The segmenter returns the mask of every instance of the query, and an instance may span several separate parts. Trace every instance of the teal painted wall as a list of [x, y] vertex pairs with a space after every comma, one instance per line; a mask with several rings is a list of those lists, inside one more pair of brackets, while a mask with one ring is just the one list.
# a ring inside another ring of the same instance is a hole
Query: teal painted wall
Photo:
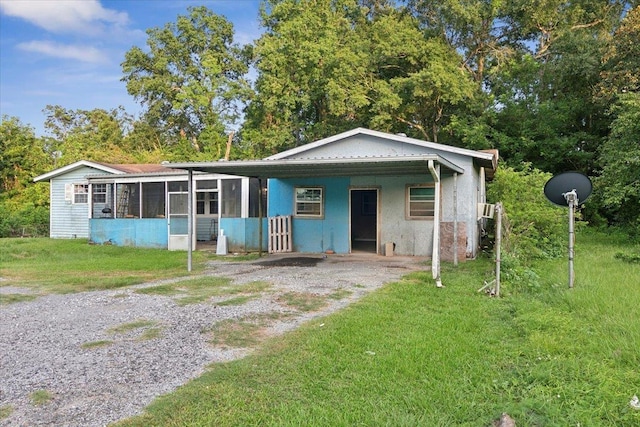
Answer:
[[[238, 252], [251, 252], [260, 250], [259, 244], [260, 228], [260, 218], [220, 218], [220, 228], [227, 237], [227, 248], [229, 253]], [[267, 218], [262, 218], [262, 251], [268, 251], [268, 222]]]
[[115, 245], [122, 246], [131, 246], [151, 248], [161, 248], [166, 249], [168, 246], [168, 232], [166, 219], [90, 219], [89, 223], [91, 240], [95, 243], [102, 244], [109, 242]]
[[293, 215], [294, 205], [294, 187], [305, 186], [323, 187], [324, 203], [324, 218], [308, 218], [294, 217], [292, 222], [293, 238], [293, 248], [296, 252], [319, 253], [330, 249], [338, 253], [349, 253], [349, 191], [350, 179], [346, 177], [336, 178], [309, 178], [299, 179], [269, 180], [269, 203], [268, 216], [287, 215]]

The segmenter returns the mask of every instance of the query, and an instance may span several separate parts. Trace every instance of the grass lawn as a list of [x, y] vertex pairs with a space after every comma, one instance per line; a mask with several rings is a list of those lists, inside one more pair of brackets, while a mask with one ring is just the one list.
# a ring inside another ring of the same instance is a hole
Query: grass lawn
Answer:
[[493, 266], [488, 259], [443, 268], [444, 289], [436, 289], [428, 273], [414, 273], [373, 293], [343, 311], [312, 322], [283, 337], [266, 341], [258, 351], [239, 361], [213, 365], [207, 373], [174, 392], [156, 400], [142, 416], [123, 421], [119, 426], [223, 426], [227, 425], [316, 426], [489, 426], [506, 411], [522, 426], [640, 426], [640, 413], [628, 404], [634, 394], [640, 395], [640, 264], [626, 262], [616, 255], [619, 251], [637, 253], [640, 248], [625, 244], [623, 240], [587, 232], [577, 235], [575, 289], [567, 289], [566, 260], [557, 260], [539, 265], [540, 286], [531, 289], [504, 283], [500, 300], [477, 292]]
[[[5, 238], [0, 240], [0, 275], [4, 280], [0, 281], [0, 285], [5, 286], [9, 285], [32, 288], [41, 293], [65, 293], [104, 289], [112, 289], [164, 278], [187, 276], [187, 252], [112, 246], [89, 245], [85, 239], [70, 240], [41, 238], [33, 239]], [[208, 253], [198, 251], [193, 253], [193, 272], [202, 271]], [[30, 298], [26, 295], [1, 296], [9, 303], [12, 297], [17, 300]]]

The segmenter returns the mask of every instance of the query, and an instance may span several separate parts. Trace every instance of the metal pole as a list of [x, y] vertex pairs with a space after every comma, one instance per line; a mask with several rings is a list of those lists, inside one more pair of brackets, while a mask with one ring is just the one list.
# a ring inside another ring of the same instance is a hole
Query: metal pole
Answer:
[[458, 233], [457, 210], [457, 177], [458, 175], [456, 171], [453, 175], [453, 216], [454, 214], [453, 223], [453, 262], [454, 266], [458, 266]]
[[495, 292], [496, 298], [500, 296], [500, 280], [501, 266], [501, 251], [502, 229], [502, 203], [497, 203], [495, 208], [496, 220], [496, 239], [495, 243], [496, 249], [495, 260], [496, 264], [495, 269], [496, 283], [495, 288]]
[[574, 221], [575, 195], [575, 189], [572, 193], [574, 194], [568, 193], [567, 198], [568, 198], [569, 208], [569, 256], [568, 266], [569, 272], [569, 288], [573, 288], [574, 284], [574, 244], [575, 240]]
[[258, 217], [259, 221], [259, 257], [262, 257], [263, 247], [263, 199], [262, 179], [258, 178], [258, 207], [259, 213]]
[[192, 272], [192, 255], [193, 233], [193, 174], [193, 170], [189, 168], [188, 173], [188, 205], [187, 209], [188, 221], [188, 237], [187, 239], [188, 247], [187, 251], [188, 255], [187, 264], [187, 268], [188, 272]]

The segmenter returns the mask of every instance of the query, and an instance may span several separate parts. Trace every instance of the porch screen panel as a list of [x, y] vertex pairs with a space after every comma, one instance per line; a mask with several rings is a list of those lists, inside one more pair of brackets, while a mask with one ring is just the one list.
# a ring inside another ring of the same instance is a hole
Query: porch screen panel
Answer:
[[165, 214], [166, 195], [165, 190], [165, 184], [161, 182], [156, 183], [150, 182], [152, 183], [142, 183], [142, 218], [164, 218]]
[[229, 179], [227, 180], [222, 180], [221, 191], [222, 189], [221, 199], [222, 209], [221, 216], [229, 218], [241, 218], [241, 179]]
[[117, 185], [116, 197], [117, 209], [117, 218], [140, 218], [140, 183], [121, 183]]

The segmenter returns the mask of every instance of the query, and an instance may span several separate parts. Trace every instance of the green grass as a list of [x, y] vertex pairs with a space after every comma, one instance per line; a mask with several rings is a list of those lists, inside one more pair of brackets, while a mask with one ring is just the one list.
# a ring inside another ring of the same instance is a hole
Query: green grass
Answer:
[[156, 325], [156, 321], [141, 319], [132, 322], [126, 323], [111, 328], [106, 332], [113, 334], [121, 334], [129, 332], [137, 329], [146, 328]]
[[98, 348], [108, 346], [113, 344], [113, 341], [109, 340], [97, 340], [99, 341], [94, 341], [83, 343], [81, 346], [82, 348], [87, 349]]
[[5, 294], [0, 294], [0, 305], [6, 305], [19, 302], [28, 301], [35, 299], [38, 295], [29, 294], [15, 293], [9, 293]]
[[9, 405], [0, 405], [0, 420], [4, 419], [9, 417], [13, 412], [14, 411], [13, 406]]
[[608, 236], [582, 233], [576, 244], [576, 288], [566, 289], [566, 260], [556, 260], [537, 265], [541, 287], [529, 289], [505, 282], [500, 300], [477, 292], [493, 267], [485, 258], [458, 266], [443, 265], [443, 289], [436, 289], [429, 272], [414, 272], [397, 283], [389, 284], [338, 313], [311, 322], [281, 338], [266, 340], [260, 349], [242, 360], [215, 365], [204, 375], [149, 405], [145, 414], [123, 422], [121, 426], [204, 426], [208, 425], [319, 426], [365, 425], [490, 426], [504, 411], [511, 415], [519, 426], [640, 426], [640, 413], [629, 406], [631, 397], [640, 391], [640, 266], [615, 259], [616, 252], [638, 250]]
[[[6, 279], [1, 282], [4, 287], [9, 285], [35, 288], [43, 293], [65, 293], [118, 288], [164, 278], [186, 276], [186, 253], [155, 249], [111, 246], [89, 245], [85, 239], [66, 240], [62, 239], [34, 238], [21, 239], [3, 238], [0, 247], [0, 276]], [[203, 251], [193, 253], [193, 271], [198, 272], [203, 270], [208, 255]]]
[[[256, 281], [245, 284], [231, 284], [231, 280], [226, 278], [211, 276], [196, 278], [173, 283], [143, 288], [136, 290], [137, 293], [144, 294], [161, 295], [174, 297], [176, 301], [179, 305], [184, 305], [205, 302], [213, 297], [226, 296], [230, 296], [242, 294], [244, 299], [254, 297], [258, 294], [268, 290], [272, 285], [266, 282]], [[227, 305], [232, 305], [227, 299]], [[225, 305], [224, 301], [218, 305]]]
[[52, 400], [53, 399], [53, 395], [49, 391], [45, 390], [39, 390], [32, 392], [30, 395], [31, 402], [35, 405], [42, 405], [46, 404]]
[[308, 293], [298, 292], [288, 292], [282, 295], [277, 299], [281, 302], [297, 310], [304, 312], [315, 311], [327, 305], [327, 297]]

